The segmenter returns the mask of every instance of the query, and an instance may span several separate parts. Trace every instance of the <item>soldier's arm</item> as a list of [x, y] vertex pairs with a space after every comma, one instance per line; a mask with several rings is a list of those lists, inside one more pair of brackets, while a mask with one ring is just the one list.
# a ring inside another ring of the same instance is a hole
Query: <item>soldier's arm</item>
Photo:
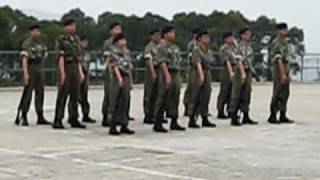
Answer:
[[24, 83], [27, 85], [29, 82], [29, 74], [28, 59], [29, 54], [27, 49], [27, 45], [25, 42], [22, 46], [22, 50], [20, 54], [21, 61], [23, 72]]
[[153, 59], [152, 55], [150, 54], [152, 53], [148, 53], [145, 55], [145, 59], [147, 62], [148, 69], [150, 70], [153, 80], [154, 79], [156, 78], [156, 72], [155, 67], [152, 61]]
[[201, 58], [200, 54], [198, 50], [196, 50], [192, 53], [193, 55], [193, 63], [195, 63], [196, 67], [196, 69], [199, 79], [201, 82], [201, 83], [204, 82], [204, 73], [203, 68], [201, 62]]
[[244, 80], [246, 78], [246, 74], [245, 69], [243, 63], [242, 57], [241, 56], [237, 56], [237, 66], [240, 72], [241, 76], [241, 78]]
[[234, 77], [234, 72], [232, 66], [232, 65], [228, 59], [225, 63], [226, 63], [226, 65], [230, 78], [233, 79]]
[[123, 78], [118, 67], [116, 65], [113, 69], [119, 85], [121, 88], [123, 85]]
[[167, 87], [168, 88], [170, 86], [171, 82], [171, 77], [166, 63], [161, 63], [160, 67], [161, 69], [161, 71], [164, 77]]
[[278, 58], [276, 62], [277, 64], [277, 65], [280, 75], [282, 82], [283, 83], [285, 83], [288, 79], [288, 77], [286, 73], [284, 64], [282, 60], [282, 58]]
[[65, 67], [65, 57], [64, 59], [65, 54], [63, 46], [62, 39], [58, 39], [56, 46], [56, 48], [59, 52], [58, 57], [58, 65], [60, 77], [60, 85], [63, 85], [65, 81], [66, 76]]
[[82, 65], [79, 61], [78, 65], [80, 80], [82, 83], [83, 81], [85, 78], [85, 76], [83, 70]]

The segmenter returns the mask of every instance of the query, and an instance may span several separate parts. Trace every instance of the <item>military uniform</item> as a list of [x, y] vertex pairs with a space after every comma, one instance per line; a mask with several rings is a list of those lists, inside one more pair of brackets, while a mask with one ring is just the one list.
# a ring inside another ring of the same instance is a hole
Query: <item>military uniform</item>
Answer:
[[230, 100], [231, 98], [232, 82], [230, 78], [230, 76], [226, 66], [226, 62], [229, 61], [234, 67], [236, 64], [235, 56], [236, 54], [236, 48], [232, 45], [225, 44], [221, 47], [220, 52], [220, 56], [223, 69], [221, 70], [220, 83], [220, 91], [218, 96], [217, 107], [219, 114], [223, 113], [225, 109], [226, 106], [229, 107]]
[[240, 109], [240, 111], [244, 113], [244, 116], [243, 123], [256, 124], [256, 123], [251, 120], [248, 115], [250, 102], [251, 101], [251, 97], [252, 85], [251, 87], [252, 79], [252, 75], [254, 71], [252, 64], [254, 57], [253, 49], [250, 42], [240, 41], [240, 42], [237, 48], [237, 61], [241, 61], [245, 71], [246, 75], [246, 79], [243, 80], [239, 68], [236, 68], [235, 72], [235, 76], [233, 80], [232, 81], [232, 92], [231, 96], [230, 109], [229, 107], [230, 114], [237, 114], [238, 109]]
[[79, 70], [80, 48], [80, 40], [78, 36], [73, 36], [66, 34], [59, 36], [57, 43], [58, 57], [64, 56], [65, 70], [66, 75], [64, 83], [60, 84], [58, 91], [58, 94], [56, 104], [55, 119], [54, 128], [64, 128], [62, 125], [62, 119], [64, 118], [64, 114], [67, 97], [69, 96], [69, 104], [70, 102], [69, 111], [69, 122], [72, 126], [76, 126], [79, 124], [78, 119], [78, 99], [80, 91], [80, 81]]
[[20, 111], [22, 112], [23, 120], [23, 125], [28, 125], [27, 118], [27, 114], [29, 110], [32, 96], [32, 91], [35, 90], [35, 107], [38, 117], [38, 125], [43, 118], [43, 114], [44, 92], [44, 62], [48, 56], [47, 52], [47, 48], [44, 44], [40, 39], [34, 39], [30, 37], [23, 43], [22, 48], [20, 55], [21, 58], [27, 58], [28, 62], [28, 66], [29, 82], [25, 85], [23, 95], [22, 95], [18, 110], [18, 116], [16, 122], [18, 126], [20, 122]]
[[197, 45], [197, 42], [194, 38], [193, 40], [189, 42], [187, 48], [188, 60], [187, 77], [187, 87], [184, 95], [183, 102], [185, 106], [185, 115], [187, 115], [188, 110], [188, 106], [191, 94], [193, 89], [191, 80], [192, 72], [194, 68], [193, 69], [193, 64], [192, 57], [193, 59], [192, 52]]
[[284, 83], [281, 82], [281, 78], [280, 73], [278, 69], [279, 68], [277, 62], [277, 61], [282, 60], [283, 63], [285, 67], [285, 72], [289, 78], [290, 72], [290, 68], [291, 62], [289, 56], [289, 48], [287, 40], [284, 38], [277, 38], [273, 41], [272, 46], [271, 54], [273, 61], [274, 82], [273, 93], [272, 98], [270, 106], [270, 110], [272, 114], [276, 114], [279, 110], [285, 117], [285, 114], [287, 110], [287, 104], [290, 93], [290, 82], [288, 81]]
[[[193, 88], [191, 92], [190, 97], [188, 108], [188, 114], [190, 118], [189, 125], [190, 128], [200, 128], [196, 123], [195, 115], [197, 114], [201, 115], [202, 119], [202, 126], [207, 127], [215, 127], [215, 125], [210, 123], [208, 119], [209, 113], [209, 105], [211, 94], [211, 90], [212, 90], [211, 86], [212, 78], [210, 70], [211, 70], [211, 66], [214, 60], [213, 56], [213, 52], [209, 49], [206, 48], [199, 44], [198, 46], [195, 46], [192, 52], [193, 56], [193, 70], [191, 71], [190, 82], [191, 87]], [[202, 82], [200, 81], [197, 69], [197, 66], [200, 62], [204, 75], [204, 81]]]
[[103, 117], [102, 126], [107, 126], [109, 125], [108, 118], [108, 112], [109, 94], [109, 82], [112, 80], [109, 78], [113, 77], [109, 74], [111, 73], [110, 66], [109, 57], [111, 53], [112, 49], [114, 49], [114, 45], [112, 44], [113, 38], [114, 37], [111, 37], [105, 41], [103, 47], [103, 57], [106, 61], [107, 59], [106, 65], [104, 83], [104, 96], [103, 100], [102, 111]]
[[165, 63], [167, 66], [172, 80], [169, 88], [166, 87], [164, 76], [159, 67], [159, 91], [155, 106], [154, 112], [154, 116], [156, 119], [155, 128], [162, 127], [162, 120], [164, 109], [166, 109], [167, 117], [171, 118], [172, 120], [171, 124], [171, 128], [177, 125], [177, 120], [179, 116], [178, 109], [180, 97], [181, 80], [179, 72], [180, 68], [180, 53], [179, 49], [175, 44], [164, 42], [159, 47], [157, 55], [157, 59], [159, 64]]
[[[154, 113], [154, 108], [158, 92], [158, 73], [156, 79], [153, 79], [151, 73], [151, 69], [150, 71], [149, 64], [151, 63], [155, 66], [157, 66], [156, 56], [158, 47], [159, 45], [152, 42], [150, 42], [145, 48], [144, 56], [145, 62], [145, 73], [144, 78], [145, 82], [144, 87], [144, 101], [143, 99], [145, 118], [145, 122], [152, 122]], [[156, 72], [157, 71], [157, 67], [155, 67]]]
[[[119, 124], [126, 127], [128, 126], [129, 120], [127, 115], [129, 110], [130, 100], [130, 94], [131, 84], [130, 75], [132, 68], [130, 52], [126, 48], [122, 51], [116, 48], [114, 48], [110, 53], [111, 67], [112, 71], [109, 86], [109, 98], [108, 113], [110, 116], [109, 121], [110, 119], [110, 126], [113, 127]], [[121, 88], [119, 85], [118, 80], [113, 70], [116, 66], [118, 68], [122, 76], [124, 85]]]
[[[94, 120], [89, 117], [90, 109], [90, 104], [88, 100], [89, 81], [89, 76], [90, 76], [89, 72], [89, 68], [90, 54], [85, 49], [81, 48], [80, 49], [80, 61], [84, 75], [85, 76], [84, 79], [80, 85], [80, 93], [78, 99], [79, 102], [81, 106], [83, 115], [83, 122], [90, 122], [92, 123], [96, 121]], [[69, 105], [68, 107], [70, 113], [71, 104], [69, 100]]]

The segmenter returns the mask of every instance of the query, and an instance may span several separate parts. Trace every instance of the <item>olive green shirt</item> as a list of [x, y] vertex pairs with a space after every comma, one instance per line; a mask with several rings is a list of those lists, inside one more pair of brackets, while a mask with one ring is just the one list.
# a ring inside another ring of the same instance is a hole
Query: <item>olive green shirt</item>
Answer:
[[121, 50], [117, 48], [113, 48], [113, 49], [110, 53], [110, 55], [112, 63], [112, 67], [116, 67], [119, 68], [120, 71], [125, 74], [128, 75], [130, 74], [133, 68], [132, 61], [132, 59], [130, 55], [130, 51], [126, 48], [123, 50]]
[[281, 59], [283, 62], [284, 63], [286, 72], [289, 73], [290, 69], [291, 59], [290, 61], [289, 47], [287, 39], [283, 38], [281, 38], [277, 37], [273, 42], [272, 44], [271, 53], [272, 58], [274, 63], [276, 64], [277, 60]]
[[240, 41], [238, 45], [238, 50], [237, 48], [238, 54], [238, 55], [242, 56], [236, 60], [241, 60], [245, 69], [248, 70], [252, 70], [250, 71], [254, 72], [254, 69], [252, 64], [254, 60], [254, 52], [251, 43], [246, 42], [244, 41]]
[[155, 65], [157, 65], [156, 57], [159, 45], [158, 47], [158, 44], [156, 44], [152, 42], [150, 42], [145, 48], [144, 54], [145, 64], [149, 64], [150, 62], [154, 64]]
[[30, 37], [24, 41], [22, 45], [22, 49], [20, 53], [20, 58], [25, 57], [28, 59], [28, 63], [33, 64], [42, 64], [44, 60], [48, 57], [47, 48], [39, 37], [37, 40]]
[[58, 50], [58, 54], [59, 56], [63, 56], [66, 63], [77, 63], [80, 61], [81, 57], [80, 39], [77, 35], [73, 36], [66, 34], [60, 35], [57, 41], [56, 48]]
[[213, 65], [214, 59], [212, 50], [205, 48], [200, 45], [196, 45], [198, 46], [194, 46], [194, 48], [192, 52], [194, 60], [193, 58], [193, 60], [194, 64], [201, 63], [204, 70], [210, 70], [212, 63]]
[[236, 48], [232, 45], [224, 44], [220, 49], [220, 54], [221, 62], [224, 66], [228, 60], [232, 65], [236, 65], [236, 61], [237, 57], [236, 56], [237, 52]]
[[105, 58], [109, 56], [111, 52], [114, 48], [113, 42], [113, 38], [112, 35], [109, 39], [105, 40], [105, 41], [103, 45], [102, 52], [103, 50], [103, 55]]
[[168, 67], [169, 70], [179, 70], [180, 68], [180, 51], [177, 45], [167, 42], [163, 42], [159, 47], [157, 55], [157, 59], [159, 63], [159, 64], [164, 63], [166, 63]]

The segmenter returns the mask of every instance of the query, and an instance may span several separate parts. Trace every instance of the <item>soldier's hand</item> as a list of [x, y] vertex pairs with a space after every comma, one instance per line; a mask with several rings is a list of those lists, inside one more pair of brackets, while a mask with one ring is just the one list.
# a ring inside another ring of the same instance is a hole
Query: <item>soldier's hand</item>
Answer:
[[233, 73], [230, 74], [230, 79], [233, 80], [235, 79], [235, 74]]
[[152, 75], [152, 80], [155, 81], [157, 77], [157, 74], [155, 73], [150, 74]]
[[165, 79], [166, 88], [169, 89], [171, 85], [172, 80], [171, 77], [169, 77]]
[[65, 73], [61, 73], [60, 76], [60, 85], [62, 86], [65, 82], [66, 78], [66, 74]]
[[200, 75], [199, 79], [201, 84], [205, 83], [204, 82], [204, 75]]
[[80, 82], [82, 83], [84, 81], [85, 77], [83, 73], [80, 73]]
[[245, 80], [247, 76], [246, 75], [244, 72], [241, 77], [243, 81], [244, 80]]
[[289, 80], [288, 76], [287, 75], [283, 75], [281, 79], [281, 83], [284, 84], [286, 84]]
[[122, 77], [120, 78], [118, 78], [118, 83], [120, 87], [123, 87], [124, 83], [124, 81]]
[[24, 77], [23, 75], [25, 85], [27, 85], [29, 82], [29, 74], [28, 73], [24, 73]]

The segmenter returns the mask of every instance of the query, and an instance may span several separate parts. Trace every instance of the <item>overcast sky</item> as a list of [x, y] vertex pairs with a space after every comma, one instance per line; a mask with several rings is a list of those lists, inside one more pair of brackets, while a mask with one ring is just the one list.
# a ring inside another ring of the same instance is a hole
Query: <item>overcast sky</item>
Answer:
[[123, 13], [127, 15], [135, 14], [136, 15], [142, 16], [149, 11], [153, 13], [161, 15], [171, 19], [173, 15], [178, 12], [188, 12], [195, 11], [200, 13], [209, 14], [214, 10], [218, 10], [226, 12], [230, 10], [239, 10], [248, 18], [254, 20], [261, 15], [266, 15], [269, 17], [275, 18], [279, 21], [284, 21], [288, 22], [289, 26], [297, 26], [304, 29], [306, 38], [306, 46], [308, 52], [320, 52], [320, 2], [315, 0], [157, 0], [75, 0], [66, 0], [62, 1], [56, 0], [0, 0], [0, 5], [7, 5], [24, 10], [28, 12], [35, 12], [40, 10], [47, 14], [45, 16], [52, 15], [52, 17], [57, 18], [62, 14], [73, 8], [79, 7], [87, 14], [95, 18], [103, 12], [108, 11]]

